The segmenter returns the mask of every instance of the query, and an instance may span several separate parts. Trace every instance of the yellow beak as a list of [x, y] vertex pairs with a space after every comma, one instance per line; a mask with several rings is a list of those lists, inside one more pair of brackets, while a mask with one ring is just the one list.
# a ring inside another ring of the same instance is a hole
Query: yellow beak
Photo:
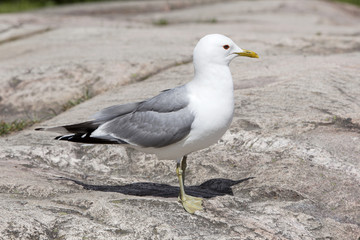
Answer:
[[234, 54], [238, 54], [240, 56], [244, 56], [254, 58], [259, 58], [258, 54], [252, 51], [243, 49], [243, 52], [237, 52]]

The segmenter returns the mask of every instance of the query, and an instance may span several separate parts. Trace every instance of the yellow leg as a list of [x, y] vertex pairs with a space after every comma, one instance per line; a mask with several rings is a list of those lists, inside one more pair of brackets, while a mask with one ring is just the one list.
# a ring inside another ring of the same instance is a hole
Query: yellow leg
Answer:
[[182, 171], [182, 175], [183, 185], [185, 185], [185, 172], [187, 165], [187, 156], [185, 155], [182, 159], [180, 163], [180, 166]]
[[185, 176], [186, 162], [186, 156], [184, 156], [179, 162], [178, 160], [176, 171], [179, 181], [180, 189], [179, 200], [182, 204], [185, 210], [190, 213], [193, 214], [195, 211], [203, 209], [202, 204], [202, 198], [195, 197], [185, 194], [184, 185]]

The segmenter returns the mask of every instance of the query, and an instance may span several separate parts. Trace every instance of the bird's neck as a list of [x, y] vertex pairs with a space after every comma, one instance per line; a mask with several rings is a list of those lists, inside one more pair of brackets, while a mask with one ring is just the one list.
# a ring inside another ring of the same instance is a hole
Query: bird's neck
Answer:
[[233, 89], [233, 84], [232, 77], [229, 66], [227, 64], [221, 65], [223, 64], [209, 64], [206, 66], [196, 66], [195, 64], [195, 73], [193, 81], [194, 82], [201, 85], [215, 87], [223, 88], [224, 87]]

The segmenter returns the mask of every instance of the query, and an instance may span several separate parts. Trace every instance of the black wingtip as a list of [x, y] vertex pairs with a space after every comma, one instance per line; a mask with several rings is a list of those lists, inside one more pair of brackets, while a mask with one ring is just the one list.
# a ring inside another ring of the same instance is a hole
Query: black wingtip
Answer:
[[65, 135], [58, 136], [53, 139], [58, 140], [66, 141], [83, 143], [94, 144], [127, 144], [127, 142], [117, 139], [103, 139], [91, 137], [91, 133], [77, 133], [73, 134]]
[[44, 131], [46, 129], [44, 128], [36, 128], [33, 130], [38, 131]]
[[79, 142], [79, 138], [80, 140], [81, 138], [80, 136], [84, 134], [70, 134], [68, 135], [61, 135], [54, 138], [54, 140], [58, 140], [73, 141]]

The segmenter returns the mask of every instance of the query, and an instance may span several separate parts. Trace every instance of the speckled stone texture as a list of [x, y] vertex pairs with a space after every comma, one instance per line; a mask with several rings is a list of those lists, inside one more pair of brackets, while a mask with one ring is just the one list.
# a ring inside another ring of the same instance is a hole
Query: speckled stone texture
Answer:
[[[7, 121], [28, 117], [49, 118], [35, 127], [74, 123], [85, 120], [99, 109], [111, 105], [142, 100], [158, 93], [162, 90], [180, 85], [191, 80], [193, 73], [191, 58], [193, 47], [200, 38], [209, 33], [221, 33], [230, 37], [241, 47], [258, 52], [260, 59], [238, 58], [231, 63], [235, 89], [235, 116], [230, 129], [216, 145], [189, 155], [186, 184], [200, 195], [210, 192], [201, 184], [210, 180], [207, 186], [220, 193], [204, 200], [205, 210], [191, 215], [185, 212], [177, 201], [177, 180], [174, 161], [160, 161], [154, 156], [112, 145], [90, 146], [54, 141], [55, 133], [35, 132], [32, 128], [0, 138], [0, 239], [283, 239], [321, 239], [358, 240], [360, 235], [360, 11], [356, 7], [325, 1], [254, 1], [153, 1], [119, 2], [71, 6], [18, 14], [0, 15], [0, 117]], [[95, 97], [62, 113], [62, 105], [82, 95], [87, 88]], [[229, 180], [249, 179], [234, 185], [230, 184]]]

